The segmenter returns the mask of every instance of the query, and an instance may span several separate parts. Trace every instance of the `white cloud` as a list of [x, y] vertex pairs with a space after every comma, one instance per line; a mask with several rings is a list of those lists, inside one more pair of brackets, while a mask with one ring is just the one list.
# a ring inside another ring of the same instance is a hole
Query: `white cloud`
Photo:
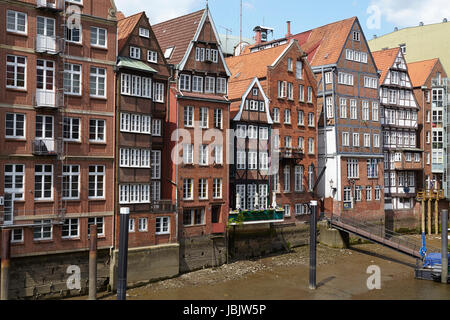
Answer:
[[203, 0], [160, 0], [156, 1], [142, 0], [114, 0], [118, 11], [122, 11], [127, 16], [129, 16], [139, 12], [145, 11], [152, 25], [183, 15], [193, 12], [194, 9], [200, 9], [205, 7], [206, 2]]
[[381, 13], [386, 20], [387, 21], [392, 23], [399, 27], [418, 26], [420, 22], [424, 22], [425, 24], [438, 23], [443, 21], [443, 18], [450, 18], [450, 8], [448, 0], [429, 0], [425, 1], [421, 0], [371, 0], [371, 4], [376, 6], [380, 9]]

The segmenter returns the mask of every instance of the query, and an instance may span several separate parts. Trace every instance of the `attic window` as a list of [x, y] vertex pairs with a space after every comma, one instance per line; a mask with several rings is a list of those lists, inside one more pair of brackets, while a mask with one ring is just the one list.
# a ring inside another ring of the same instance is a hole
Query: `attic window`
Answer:
[[403, 54], [406, 54], [406, 44], [401, 44], [400, 47]]
[[139, 35], [142, 37], [149, 38], [150, 36], [149, 29], [143, 28], [139, 28]]
[[361, 32], [355, 31], [353, 33], [353, 40], [356, 41], [360, 41], [360, 33]]
[[175, 48], [176, 47], [170, 47], [166, 49], [164, 55], [164, 56], [166, 59], [170, 59], [172, 55]]

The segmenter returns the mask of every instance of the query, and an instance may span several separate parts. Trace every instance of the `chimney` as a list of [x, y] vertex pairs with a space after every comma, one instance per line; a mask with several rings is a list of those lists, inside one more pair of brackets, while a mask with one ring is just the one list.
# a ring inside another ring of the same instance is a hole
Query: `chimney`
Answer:
[[287, 34], [285, 36], [286, 38], [290, 38], [292, 36], [291, 31], [291, 21], [287, 21]]
[[255, 32], [255, 39], [256, 43], [254, 44], [258, 45], [262, 43], [262, 31], [261, 27], [257, 26], [258, 27], [255, 27], [253, 31]]

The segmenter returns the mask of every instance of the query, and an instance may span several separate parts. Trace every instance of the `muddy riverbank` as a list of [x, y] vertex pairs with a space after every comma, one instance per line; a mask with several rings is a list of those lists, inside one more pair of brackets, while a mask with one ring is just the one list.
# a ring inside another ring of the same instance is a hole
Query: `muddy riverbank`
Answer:
[[[317, 259], [317, 275], [318, 289], [314, 291], [308, 290], [309, 270], [309, 247], [305, 246], [293, 249], [291, 253], [268, 257], [252, 261], [240, 261], [212, 269], [201, 270], [127, 291], [129, 300], [290, 300], [316, 299], [336, 300], [377, 300], [381, 299], [396, 300], [425, 300], [429, 299], [450, 300], [450, 286], [432, 282], [414, 279], [415, 259], [374, 244], [355, 244], [349, 249], [334, 249], [318, 244]], [[381, 290], [371, 290], [367, 289], [367, 268], [372, 265], [379, 266], [381, 271]], [[439, 247], [439, 237], [430, 237], [427, 242], [435, 247]], [[114, 300], [117, 296], [103, 296], [102, 299]]]

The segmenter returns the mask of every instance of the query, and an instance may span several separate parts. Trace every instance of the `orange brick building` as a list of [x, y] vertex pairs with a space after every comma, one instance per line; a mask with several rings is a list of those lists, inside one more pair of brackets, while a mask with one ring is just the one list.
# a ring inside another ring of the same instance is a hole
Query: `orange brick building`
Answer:
[[153, 29], [168, 62], [172, 67], [172, 76], [170, 85], [169, 100], [165, 130], [167, 151], [163, 157], [163, 163], [168, 164], [163, 173], [171, 183], [170, 187], [162, 191], [163, 196], [176, 200], [178, 207], [178, 232], [179, 238], [210, 236], [214, 234], [224, 234], [228, 212], [228, 179], [227, 151], [228, 139], [226, 134], [229, 127], [229, 102], [226, 97], [229, 74], [218, 40], [218, 34], [208, 8], [155, 25]]
[[[70, 3], [70, 8], [65, 7], [63, 1], [14, 1], [0, 7], [1, 34], [0, 69], [6, 70], [6, 77], [0, 78], [0, 122], [4, 124], [0, 137], [0, 192], [5, 199], [3, 210], [3, 228], [12, 228], [12, 257], [38, 254], [44, 252], [67, 252], [88, 249], [88, 224], [97, 224], [100, 248], [112, 247], [113, 232], [114, 196], [114, 96], [115, 92], [114, 69], [116, 62], [116, 41], [117, 25], [114, 5], [108, 0], [87, 1], [82, 4]], [[66, 9], [79, 14], [73, 28], [63, 26], [67, 23]]]
[[[260, 169], [266, 167], [265, 161], [261, 154], [252, 156], [256, 149], [247, 144], [245, 157], [237, 156], [239, 145], [235, 146], [235, 163], [236, 171], [232, 173], [230, 189], [230, 204], [236, 206], [236, 192], [247, 201], [241, 204], [241, 208], [253, 209], [255, 193], [259, 194], [261, 204], [267, 207], [272, 205], [272, 192], [275, 192], [277, 205], [285, 210], [285, 223], [292, 223], [303, 220], [307, 211], [305, 205], [315, 198], [312, 194], [316, 182], [317, 172], [317, 119], [315, 115], [317, 99], [317, 87], [316, 80], [304, 53], [295, 39], [287, 44], [264, 50], [251, 53], [247, 52], [239, 56], [225, 59], [232, 73], [230, 84], [230, 100], [232, 98], [232, 114], [235, 115], [244, 98], [244, 109], [240, 112], [246, 117], [240, 120], [240, 126], [245, 125], [249, 144], [254, 140], [261, 146], [265, 137], [263, 128], [268, 127], [268, 139], [271, 145], [270, 156], [271, 166], [277, 169], [273, 173]], [[242, 97], [240, 87], [247, 87], [256, 78], [268, 99], [269, 115], [264, 116], [266, 110], [254, 105], [254, 101], [259, 101], [252, 96]], [[260, 129], [253, 135], [252, 128], [259, 125]], [[261, 185], [269, 185], [267, 192]], [[254, 185], [260, 186], [257, 190], [253, 190]]]
[[337, 215], [358, 216], [364, 219], [384, 219], [383, 165], [382, 132], [379, 114], [378, 72], [359, 21], [356, 17], [353, 17], [294, 35], [290, 33], [290, 22], [287, 37], [269, 42], [262, 42], [245, 49], [251, 52], [256, 52], [287, 43], [290, 39], [296, 39], [306, 55], [317, 80], [317, 115], [319, 125], [318, 142], [319, 171], [324, 173], [319, 182], [318, 192], [323, 201], [323, 211]]

